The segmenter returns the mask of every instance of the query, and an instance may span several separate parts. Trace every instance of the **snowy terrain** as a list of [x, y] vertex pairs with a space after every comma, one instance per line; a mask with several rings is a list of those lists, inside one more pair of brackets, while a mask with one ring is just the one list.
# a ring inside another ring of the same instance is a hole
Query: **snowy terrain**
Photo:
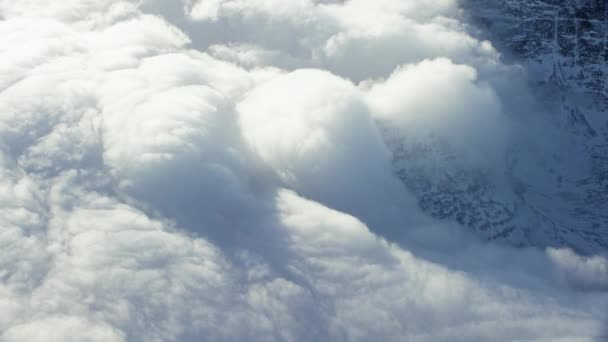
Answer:
[[[438, 143], [429, 145], [428, 141], [418, 147], [398, 137], [392, 140], [396, 150], [394, 161], [396, 170], [408, 188], [418, 194], [421, 207], [435, 217], [456, 221], [472, 229], [486, 240], [504, 240], [519, 246], [567, 246], [585, 254], [604, 253], [608, 250], [608, 141], [608, 5], [602, 1], [516, 1], [471, 0], [464, 2], [467, 15], [471, 17], [475, 34], [493, 42], [509, 63], [523, 65], [527, 84], [534, 98], [531, 102], [519, 93], [516, 101], [529, 102], [528, 106], [520, 108], [513, 107], [511, 114], [518, 121], [516, 138], [511, 143], [505, 158], [505, 164], [498, 177], [486, 168], [462, 167], [453, 162], [456, 157]], [[412, 158], [422, 161], [411, 165]]]

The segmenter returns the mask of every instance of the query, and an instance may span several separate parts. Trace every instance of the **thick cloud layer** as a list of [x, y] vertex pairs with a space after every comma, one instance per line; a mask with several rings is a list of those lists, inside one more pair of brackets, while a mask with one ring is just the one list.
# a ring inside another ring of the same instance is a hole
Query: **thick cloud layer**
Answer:
[[311, 0], [89, 1], [0, 1], [0, 59], [0, 242], [0, 332], [2, 341], [349, 341], [592, 340], [601, 334], [608, 306], [608, 262], [603, 256], [583, 257], [567, 250], [531, 250], [484, 244], [457, 226], [427, 218], [392, 171], [387, 129], [414, 144], [433, 138], [443, 143], [465, 164], [494, 166], [511, 138], [512, 118], [503, 102], [514, 68], [502, 66], [492, 46], [468, 35], [455, 1], [315, 1]]

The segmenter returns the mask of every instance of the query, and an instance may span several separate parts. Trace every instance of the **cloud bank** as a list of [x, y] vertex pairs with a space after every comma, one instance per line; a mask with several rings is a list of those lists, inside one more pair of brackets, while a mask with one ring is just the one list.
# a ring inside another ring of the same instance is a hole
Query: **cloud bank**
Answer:
[[492, 46], [469, 35], [456, 1], [315, 1], [311, 0], [87, 1], [0, 0], [0, 59], [0, 228], [0, 332], [2, 341], [349, 341], [592, 340], [602, 333], [608, 301], [607, 261], [603, 256], [581, 257], [568, 250], [536, 250], [484, 244], [458, 226], [426, 217], [391, 169], [392, 150], [387, 129], [414, 145], [431, 139], [441, 142], [468, 165], [496, 165], [511, 136], [511, 118], [504, 102], [504, 81], [518, 71], [503, 65]]

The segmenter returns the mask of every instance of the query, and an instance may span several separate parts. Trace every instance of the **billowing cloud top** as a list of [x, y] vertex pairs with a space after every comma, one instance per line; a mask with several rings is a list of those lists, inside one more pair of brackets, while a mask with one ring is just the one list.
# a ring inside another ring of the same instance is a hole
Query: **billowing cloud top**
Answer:
[[568, 250], [530, 250], [483, 244], [457, 226], [433, 220], [420, 212], [412, 196], [393, 174], [385, 127], [414, 144], [429, 138], [441, 141], [467, 165], [493, 167], [510, 139], [511, 120], [503, 102], [504, 81], [518, 72], [516, 67], [503, 66], [493, 46], [468, 34], [456, 1], [388, 0], [373, 1], [267, 0], [61, 0], [0, 0], [0, 202], [0, 332], [2, 341], [351, 341], [592, 340], [601, 334], [608, 302], [608, 261], [602, 257], [581, 257]]

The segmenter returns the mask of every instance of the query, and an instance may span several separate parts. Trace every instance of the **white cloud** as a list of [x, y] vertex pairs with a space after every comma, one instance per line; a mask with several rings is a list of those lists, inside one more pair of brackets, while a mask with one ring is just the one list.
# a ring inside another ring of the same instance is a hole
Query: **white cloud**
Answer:
[[503, 112], [501, 101], [489, 84], [478, 79], [478, 74], [474, 67], [467, 65], [458, 65], [445, 58], [441, 58], [399, 68], [384, 81], [369, 84], [368, 100], [376, 117], [388, 126], [399, 131], [407, 139], [411, 139], [413, 143], [428, 141], [430, 137], [436, 137], [451, 148], [462, 161], [477, 164], [496, 165], [504, 154], [508, 138], [510, 122]]
[[[455, 226], [425, 217], [391, 170], [391, 150], [385, 144], [381, 125], [392, 124], [400, 134], [422, 140], [431, 133], [445, 140], [462, 156], [478, 162], [471, 146], [486, 145], [485, 153], [500, 150], [508, 136], [499, 91], [480, 69], [497, 62], [493, 48], [467, 35], [454, 2], [396, 1], [261, 1], [145, 2], [72, 0], [59, 3], [47, 1], [0, 1], [1, 58], [6, 62], [0, 68], [0, 302], [0, 330], [5, 341], [219, 341], [520, 340], [591, 339], [601, 327], [606, 301], [605, 258], [583, 258], [567, 251], [537, 251], [482, 244]], [[442, 38], [436, 44], [424, 38], [429, 34]]]
[[549, 249], [547, 252], [550, 259], [556, 266], [556, 271], [559, 278], [567, 284], [577, 290], [606, 291], [608, 288], [608, 260], [604, 257], [600, 256], [584, 257], [580, 256], [569, 250]]
[[393, 176], [390, 167], [390, 155], [375, 125], [363, 95], [352, 83], [326, 72], [315, 70], [300, 70], [277, 78], [255, 89], [238, 105], [239, 119], [242, 134], [253, 150], [274, 172], [282, 183], [306, 196], [353, 214], [358, 213], [363, 220], [384, 227], [389, 221], [394, 225], [407, 219], [411, 224], [421, 216], [403, 209], [412, 206], [413, 202]]
[[[247, 0], [229, 1], [219, 0], [215, 1], [196, 1], [185, 6], [191, 20], [174, 15], [172, 21], [191, 35], [195, 47], [204, 48], [214, 46], [218, 56], [232, 60], [246, 66], [278, 66], [293, 69], [305, 67], [317, 67], [329, 70], [341, 76], [358, 82], [366, 79], [383, 77], [401, 64], [419, 62], [425, 59], [440, 56], [448, 56], [458, 61], [475, 59], [493, 61], [498, 56], [487, 42], [481, 42], [466, 34], [466, 26], [456, 19], [460, 16], [456, 1], [448, 0], [430, 4], [420, 1], [341, 1], [328, 3], [308, 0], [285, 1]], [[244, 54], [244, 48], [255, 56]], [[157, 4], [152, 11], [159, 11]]]

